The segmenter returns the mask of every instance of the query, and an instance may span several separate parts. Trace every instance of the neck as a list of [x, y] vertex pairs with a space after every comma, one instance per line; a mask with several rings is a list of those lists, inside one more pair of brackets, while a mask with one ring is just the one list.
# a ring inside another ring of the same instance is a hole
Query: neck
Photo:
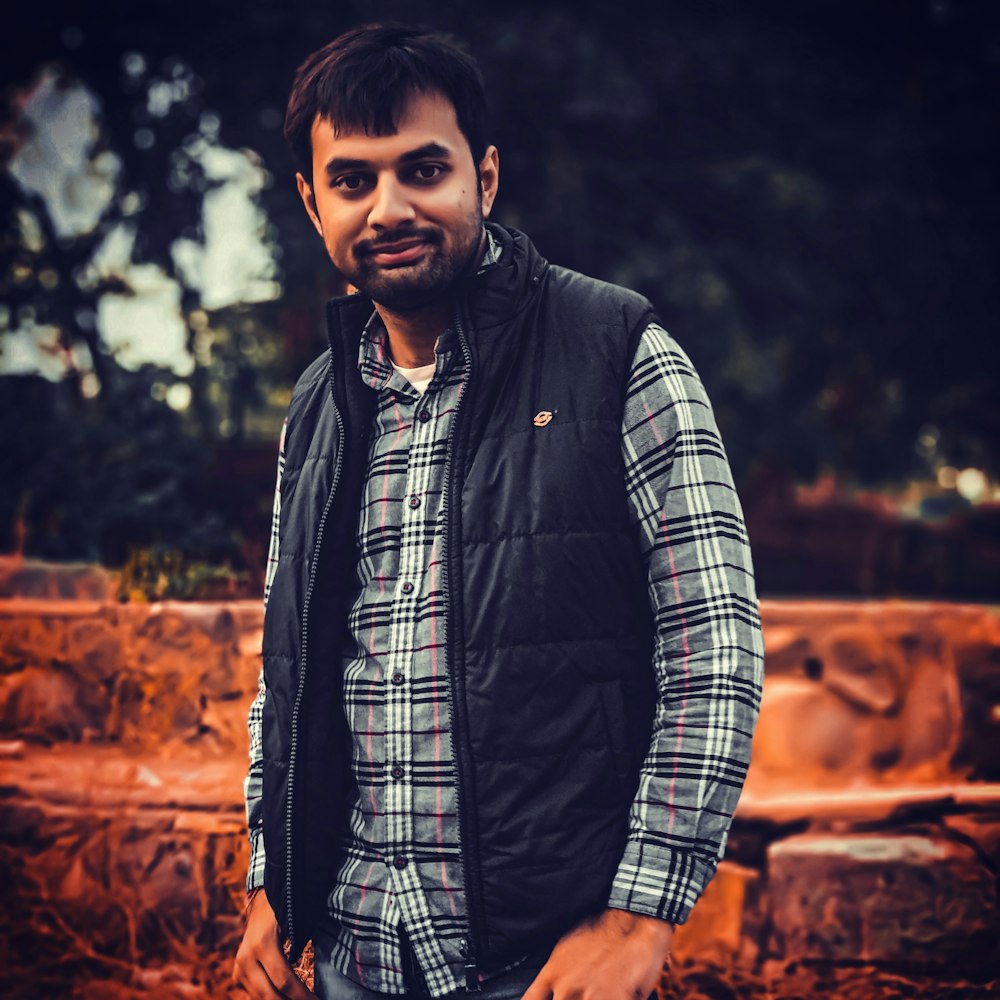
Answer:
[[[450, 323], [452, 303], [449, 299], [404, 312], [397, 312], [376, 302], [374, 304], [387, 330], [392, 357], [396, 365], [405, 368], [417, 368], [433, 363], [435, 359], [434, 349], [438, 339], [445, 331]], [[462, 271], [470, 274], [484, 255], [487, 239], [485, 227], [481, 227], [479, 239]]]
[[416, 368], [433, 363], [435, 359], [434, 348], [439, 337], [448, 327], [450, 320], [450, 306], [438, 304], [420, 310], [396, 313], [376, 303], [375, 307], [386, 328], [393, 361], [399, 366], [405, 368]]

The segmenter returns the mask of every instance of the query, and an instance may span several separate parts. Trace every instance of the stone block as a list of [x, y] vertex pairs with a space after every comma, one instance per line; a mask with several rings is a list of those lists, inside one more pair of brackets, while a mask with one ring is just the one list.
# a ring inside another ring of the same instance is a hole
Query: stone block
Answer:
[[968, 614], [964, 631], [956, 636], [955, 656], [964, 720], [960, 744], [955, 753], [955, 765], [966, 771], [973, 780], [1000, 781], [1000, 617], [990, 609], [977, 609], [978, 615]]
[[947, 966], [962, 962], [965, 968], [995, 963], [999, 954], [997, 888], [994, 875], [972, 847], [936, 832], [915, 831], [895, 833], [802, 834], [774, 843], [768, 853], [768, 894], [772, 926], [771, 951], [787, 959], [841, 962], [893, 963], [910, 967]]
[[[0, 956], [4, 961], [6, 981], [32, 983], [38, 995], [64, 996], [71, 981], [107, 983], [103, 996], [221, 996], [241, 931], [240, 917], [247, 852], [238, 781], [233, 774], [220, 783], [218, 769], [205, 768], [199, 759], [131, 762], [120, 753], [86, 748], [75, 754], [34, 750], [23, 760], [5, 762], [0, 801], [0, 824], [6, 833], [0, 847], [0, 882], [8, 887], [0, 917]], [[176, 992], [182, 982], [188, 992]]]
[[988, 978], [977, 982], [967, 978], [961, 968], [938, 970], [893, 970], [866, 964], [840, 966], [827, 963], [809, 963], [775, 961], [764, 964], [760, 993], [708, 994], [713, 1000], [718, 996], [732, 995], [734, 1000], [748, 1000], [759, 996], [763, 1000], [818, 1000], [825, 997], [831, 1000], [911, 1000], [918, 997], [927, 1000], [996, 1000], [998, 984]]
[[770, 674], [770, 660], [747, 786], [752, 795], [781, 793], [800, 788], [828, 788], [940, 781], [954, 775], [952, 762], [962, 734], [962, 705], [951, 646], [932, 619], [920, 614], [911, 619], [892, 610], [884, 623], [863, 614], [845, 621], [839, 608], [825, 624], [816, 606], [813, 622], [801, 621], [808, 638], [795, 638], [791, 622], [778, 625], [782, 656], [805, 656], [799, 669]]
[[260, 661], [261, 611], [257, 602], [229, 604], [138, 604], [126, 606], [74, 601], [0, 601], [0, 738], [13, 737], [44, 743], [62, 740], [117, 743], [137, 749], [173, 742], [198, 742], [213, 750], [246, 750], [246, 711], [256, 690]]
[[131, 606], [123, 612], [127, 665], [116, 691], [115, 737], [130, 746], [150, 746], [172, 740], [209, 742], [216, 750], [246, 748], [246, 711], [256, 689], [259, 656], [248, 654], [245, 634], [238, 625], [239, 620], [227, 604], [163, 604]]
[[[1000, 614], [996, 607], [913, 601], [764, 601], [760, 604], [767, 654], [767, 688], [784, 679], [810, 681], [859, 710], [887, 720], [888, 731], [864, 763], [857, 756], [845, 761], [840, 779], [825, 766], [803, 774], [803, 785], [816, 781], [829, 784], [910, 780], [935, 781], [946, 773], [979, 781], [1000, 781]], [[794, 782], [793, 774], [762, 754], [759, 778], [767, 771], [772, 784], [790, 788]], [[782, 727], [786, 720], [770, 718], [771, 712], [761, 723], [761, 732]], [[795, 716], [795, 709], [782, 692], [782, 708]], [[901, 711], [897, 716], [891, 704], [902, 694]], [[814, 706], [818, 716], [824, 704], [836, 715], [830, 700]], [[804, 685], [799, 692], [805, 703], [808, 686]]]
[[118, 607], [114, 605], [102, 606], [100, 614], [78, 618], [68, 617], [63, 624], [65, 632], [65, 660], [83, 680], [92, 685], [107, 684], [119, 675], [123, 667], [123, 639], [119, 621]]
[[943, 817], [943, 823], [952, 836], [962, 840], [974, 848], [1000, 878], [1000, 806], [995, 804], [991, 809], [978, 809], [974, 812], [950, 815]]
[[120, 638], [115, 619], [115, 606], [91, 602], [46, 600], [21, 600], [0, 602], [0, 734], [37, 742], [102, 738], [111, 703], [109, 693], [113, 679], [120, 671]]
[[48, 668], [64, 662], [67, 653], [65, 617], [33, 602], [29, 604], [20, 602], [0, 602], [0, 673], [11, 674], [29, 667]]
[[102, 601], [113, 600], [117, 587], [117, 574], [92, 563], [55, 563], [10, 556], [0, 556], [0, 599], [19, 598], [72, 599]]
[[753, 869], [723, 861], [685, 924], [678, 927], [674, 939], [672, 953], [677, 962], [714, 962], [724, 966], [736, 961], [743, 965], [751, 965], [756, 961], [762, 920], [759, 904], [761, 875]]
[[13, 674], [0, 676], [0, 732], [5, 737], [17, 736], [35, 742], [49, 743], [63, 740], [78, 741], [100, 732], [108, 710], [107, 691], [102, 687], [87, 687], [70, 669], [53, 666], [45, 669], [33, 666]]

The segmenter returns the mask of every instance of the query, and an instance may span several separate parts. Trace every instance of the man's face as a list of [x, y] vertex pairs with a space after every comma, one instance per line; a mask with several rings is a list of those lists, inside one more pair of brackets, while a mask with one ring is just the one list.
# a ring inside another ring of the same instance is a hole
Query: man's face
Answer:
[[442, 94], [416, 92], [400, 117], [396, 134], [372, 137], [362, 132], [342, 132], [336, 136], [331, 122], [317, 118], [312, 127], [313, 184], [297, 174], [299, 192], [333, 262], [344, 278], [378, 303], [401, 313], [446, 301], [459, 278], [481, 251], [484, 216], [488, 216], [497, 190], [498, 162], [496, 147], [490, 147], [476, 171], [467, 140], [459, 128], [453, 105]]

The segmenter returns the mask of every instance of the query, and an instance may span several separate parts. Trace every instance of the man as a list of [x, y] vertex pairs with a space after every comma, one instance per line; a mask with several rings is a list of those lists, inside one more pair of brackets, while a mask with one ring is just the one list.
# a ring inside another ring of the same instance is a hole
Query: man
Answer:
[[416, 28], [372, 25], [353, 30], [306, 59], [294, 83], [284, 129], [299, 166], [298, 191], [336, 269], [358, 292], [328, 304], [329, 349], [298, 381], [286, 420], [269, 566], [260, 692], [250, 713], [251, 763], [246, 789], [252, 846], [247, 926], [233, 977], [252, 997], [310, 997], [289, 967], [309, 939], [314, 943], [316, 992], [320, 997], [461, 996], [539, 1000], [643, 998], [654, 990], [674, 933], [713, 874], [745, 773], [759, 697], [763, 648], [742, 514], [707, 399], [689, 362], [639, 295], [547, 264], [522, 233], [486, 223], [498, 189], [499, 153], [483, 136], [484, 93], [476, 64], [451, 40]]

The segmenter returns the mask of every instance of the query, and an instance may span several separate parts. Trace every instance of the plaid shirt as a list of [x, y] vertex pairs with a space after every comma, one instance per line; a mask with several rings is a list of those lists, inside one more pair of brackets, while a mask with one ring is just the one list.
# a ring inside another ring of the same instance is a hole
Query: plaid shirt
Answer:
[[[359, 530], [358, 592], [350, 614], [351, 646], [344, 659], [344, 705], [354, 739], [354, 772], [360, 787], [331, 900], [332, 959], [339, 971], [376, 992], [403, 992], [398, 926], [404, 925], [432, 995], [442, 996], [464, 986], [461, 940], [467, 935], [444, 652], [445, 600], [440, 571], [443, 524], [440, 507], [449, 433], [467, 373], [450, 331], [438, 341], [435, 376], [422, 396], [391, 367], [384, 328], [375, 314], [362, 339], [358, 367], [379, 398]], [[746, 771], [762, 681], [763, 649], [746, 532], [725, 455], [704, 390], [686, 355], [661, 327], [650, 325], [641, 338], [633, 363], [621, 429], [627, 488], [638, 543], [647, 564], [657, 631], [653, 664], [660, 695], [653, 735], [630, 814], [629, 835], [607, 905], [663, 918], [684, 919], [715, 870]], [[245, 787], [252, 848], [248, 889], [262, 885], [264, 849], [260, 827], [260, 715], [264, 678], [250, 714], [251, 767]], [[277, 557], [280, 492], [276, 497], [265, 599]]]

